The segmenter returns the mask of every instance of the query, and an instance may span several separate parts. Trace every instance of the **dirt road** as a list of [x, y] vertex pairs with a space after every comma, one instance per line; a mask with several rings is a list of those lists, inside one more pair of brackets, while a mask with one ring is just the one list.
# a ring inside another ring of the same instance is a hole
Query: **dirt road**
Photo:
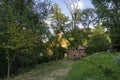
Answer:
[[34, 70], [32, 70], [29, 72], [19, 75], [17, 77], [10, 79], [13, 80], [64, 80], [64, 79], [68, 72], [71, 68], [71, 67], [74, 62], [70, 60], [61, 60], [59, 61], [55, 61], [50, 63], [46, 63], [38, 65]]

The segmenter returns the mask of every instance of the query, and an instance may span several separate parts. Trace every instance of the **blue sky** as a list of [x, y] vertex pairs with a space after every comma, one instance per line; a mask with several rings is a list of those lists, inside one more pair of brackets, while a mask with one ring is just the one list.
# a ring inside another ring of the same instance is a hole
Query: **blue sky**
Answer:
[[[62, 12], [63, 13], [67, 16], [71, 15], [70, 14], [66, 6], [67, 5], [65, 5], [63, 0], [51, 0], [55, 3], [57, 3], [60, 8]], [[92, 5], [90, 0], [80, 0], [80, 6], [79, 4], [80, 9], [93, 8], [94, 8], [93, 5]], [[68, 1], [69, 3], [69, 0], [65, 0]]]

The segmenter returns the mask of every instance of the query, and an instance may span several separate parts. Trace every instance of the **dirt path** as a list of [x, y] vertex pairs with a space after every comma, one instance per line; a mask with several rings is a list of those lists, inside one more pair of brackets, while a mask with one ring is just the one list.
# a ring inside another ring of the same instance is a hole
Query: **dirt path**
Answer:
[[67, 74], [69, 70], [70, 70], [72, 65], [74, 62], [69, 60], [60, 60], [60, 61], [48, 63], [42, 64], [36, 67], [36, 69], [32, 70], [31, 71], [24, 74], [22, 74], [18, 76], [13, 79], [10, 80], [64, 80], [64, 78]]
[[41, 80], [63, 80], [63, 78], [68, 72], [70, 68], [65, 68], [67, 69], [59, 69], [55, 71], [53, 71], [48, 75], [43, 77]]

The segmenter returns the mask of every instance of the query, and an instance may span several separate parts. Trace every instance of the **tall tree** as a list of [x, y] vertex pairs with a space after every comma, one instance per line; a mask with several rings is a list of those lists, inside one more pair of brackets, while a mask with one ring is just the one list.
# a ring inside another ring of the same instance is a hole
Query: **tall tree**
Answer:
[[[0, 44], [1, 44], [0, 47], [5, 49], [6, 51], [8, 63], [8, 79], [10, 76], [10, 72], [11, 68], [10, 68], [12, 60], [14, 60], [14, 58], [16, 55], [16, 53], [18, 50], [22, 52], [28, 50], [26, 51], [30, 51], [33, 48], [37, 47], [40, 42], [43, 41], [46, 30], [47, 29], [44, 22], [45, 17], [39, 14], [41, 13], [41, 14], [45, 13], [46, 9], [45, 9], [41, 12], [35, 12], [35, 10], [34, 8], [36, 5], [33, 0], [17, 0], [19, 1], [13, 0], [1, 0], [0, 3], [0, 12], [1, 10], [0, 17], [0, 41], [1, 39]], [[47, 3], [41, 2], [39, 4], [45, 4]], [[44, 6], [40, 6], [43, 7], [47, 7], [46, 5]], [[47, 16], [47, 14], [43, 15], [46, 16]], [[43, 9], [42, 7], [41, 11]], [[41, 18], [42, 17], [44, 18]]]
[[82, 25], [84, 28], [86, 36], [87, 42], [89, 40], [90, 26], [90, 25], [94, 25], [97, 21], [97, 17], [95, 13], [95, 10], [91, 8], [87, 8], [89, 9], [83, 9], [81, 12], [80, 17], [79, 15], [79, 20]]
[[2, 10], [1, 17], [1, 27], [4, 28], [4, 32], [2, 33], [5, 38], [2, 38], [5, 40], [1, 42], [1, 47], [3, 47], [6, 51], [8, 63], [8, 71], [7, 75], [9, 79], [10, 73], [11, 67], [10, 69], [11, 63], [15, 55], [15, 53], [10, 54], [12, 53], [10, 52], [18, 49], [24, 46], [25, 47], [29, 47], [34, 46], [34, 41], [35, 41], [34, 39], [36, 38], [29, 39], [31, 38], [27, 35], [32, 34], [30, 35], [35, 37], [32, 31], [27, 29], [28, 30], [24, 30], [23, 28], [27, 28], [27, 26], [28, 26], [30, 22], [28, 22], [28, 16], [31, 16], [26, 14], [28, 13], [26, 12], [33, 12], [30, 10], [32, 9], [28, 7], [30, 3], [27, 1], [21, 0], [17, 1], [13, 1], [1, 0], [1, 7], [0, 9]]
[[55, 59], [56, 61], [58, 57], [62, 56], [62, 54], [60, 50], [64, 49], [61, 47], [61, 42], [63, 38], [62, 34], [63, 36], [65, 34], [67, 30], [67, 27], [68, 23], [67, 25], [68, 19], [68, 17], [63, 14], [57, 4], [53, 4], [52, 7], [51, 13], [52, 12], [50, 15], [50, 19], [51, 23], [50, 27], [53, 32], [53, 35], [49, 37], [49, 41], [48, 42], [50, 43], [51, 47], [50, 48], [52, 49], [53, 53], [53, 55], [52, 55]]
[[120, 21], [119, 23], [120, 19], [120, 1], [118, 0], [96, 0], [98, 1], [94, 0], [91, 0], [96, 9], [99, 19], [101, 19], [101, 21], [103, 25], [103, 27], [107, 28], [108, 29], [110, 33], [110, 36], [112, 43], [113, 48], [114, 46], [119, 48], [120, 46], [120, 28], [119, 30], [120, 26]]
[[77, 27], [77, 22], [80, 15], [80, 11], [79, 13], [80, 9], [79, 11], [80, 7], [79, 9], [80, 4], [79, 6], [80, 2], [80, 0], [68, 0], [70, 1], [64, 0], [64, 2], [66, 5], [66, 6], [70, 13], [71, 17], [71, 23], [72, 29], [77, 29], [78, 25]]
[[[83, 33], [83, 31], [79, 29], [81, 28], [77, 27], [79, 26], [79, 19], [81, 15], [80, 4], [80, 0], [71, 0], [67, 1], [69, 0], [64, 0], [64, 4], [65, 3], [67, 8], [70, 13], [70, 15], [71, 25], [69, 25], [73, 28], [69, 31], [68, 30], [69, 35], [68, 33], [69, 37], [71, 37], [75, 39], [71, 41], [73, 42], [69, 41], [71, 42], [71, 46], [74, 46], [83, 45], [83, 41], [84, 43], [83, 39], [84, 40], [82, 35]], [[82, 32], [79, 32], [80, 31]]]
[[90, 25], [93, 25], [97, 19], [97, 17], [94, 9], [90, 8], [86, 8], [88, 9], [83, 9], [81, 12], [79, 19], [84, 28], [87, 28], [85, 29], [90, 28]]
[[57, 4], [54, 4], [52, 7], [52, 13], [51, 18], [52, 26], [51, 27], [53, 28], [54, 32], [59, 31], [61, 31], [64, 35], [65, 31], [67, 31], [66, 27], [67, 29], [67, 26], [68, 22], [67, 24], [68, 21], [68, 17], [63, 14]]

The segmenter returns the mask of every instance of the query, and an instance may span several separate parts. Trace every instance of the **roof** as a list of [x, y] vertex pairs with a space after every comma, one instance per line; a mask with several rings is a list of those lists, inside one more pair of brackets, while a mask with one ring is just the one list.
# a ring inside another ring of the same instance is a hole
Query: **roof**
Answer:
[[71, 47], [67, 49], [75, 50], [78, 48], [76, 47]]
[[85, 47], [83, 46], [78, 46], [78, 49], [85, 49]]
[[83, 46], [80, 46], [76, 47], [71, 47], [67, 49], [76, 50], [77, 49], [82, 50], [87, 49]]

